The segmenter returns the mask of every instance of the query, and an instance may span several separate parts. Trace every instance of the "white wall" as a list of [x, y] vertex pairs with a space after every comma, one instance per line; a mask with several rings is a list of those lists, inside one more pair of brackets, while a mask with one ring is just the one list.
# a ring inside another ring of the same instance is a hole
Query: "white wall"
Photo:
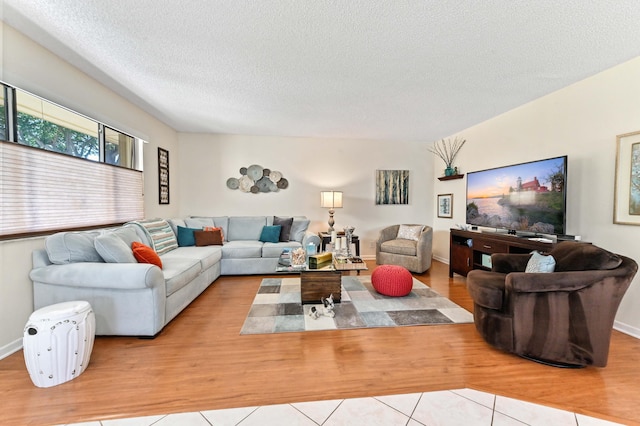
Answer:
[[[380, 229], [388, 224], [411, 222], [433, 224], [435, 229], [434, 253], [437, 258], [448, 261], [449, 228], [465, 220], [465, 179], [440, 182], [435, 177], [442, 175], [443, 163], [427, 152], [425, 144], [416, 142], [383, 142], [356, 140], [335, 140], [226, 135], [179, 134], [11, 28], [2, 25], [2, 80], [47, 98], [149, 141], [145, 146], [145, 210], [148, 217], [173, 217], [194, 214], [212, 215], [249, 214], [305, 215], [312, 220], [312, 230], [318, 231], [327, 228], [328, 211], [319, 207], [319, 191], [327, 189], [344, 190], [345, 208], [336, 210], [336, 227], [354, 225], [361, 240], [364, 256], [374, 255], [371, 245]], [[640, 227], [612, 224], [616, 134], [640, 130], [640, 62], [639, 58], [461, 132], [468, 141], [455, 164], [464, 172], [566, 154], [569, 158], [568, 199], [568, 233], [582, 235], [584, 239], [640, 261]], [[33, 309], [31, 283], [28, 277], [32, 250], [42, 246], [42, 237], [0, 242], [0, 354], [0, 358], [20, 346], [23, 326]], [[227, 177], [239, 177], [239, 168], [253, 164], [281, 171], [291, 185], [278, 193], [248, 194], [226, 188]], [[374, 199], [374, 176], [377, 169], [410, 169], [410, 204], [406, 206], [376, 206]], [[634, 307], [640, 295], [640, 286], [637, 278], [624, 299], [617, 318], [617, 327], [640, 337], [640, 312]], [[171, 205], [157, 205], [157, 146], [170, 150]], [[453, 219], [435, 218], [434, 198], [443, 193], [454, 193]]]
[[[170, 150], [170, 170], [176, 170], [179, 158], [176, 132], [116, 94], [5, 24], [1, 23], [2, 37], [2, 81], [43, 97], [149, 141], [144, 147], [145, 189], [145, 212], [148, 217], [160, 216], [170, 217], [178, 214], [178, 202], [173, 202], [168, 206], [158, 206], [157, 146]], [[20, 347], [23, 329], [33, 309], [32, 284], [28, 276], [31, 266], [31, 254], [34, 249], [43, 247], [43, 237], [17, 240], [0, 241], [0, 329], [0, 358]], [[177, 189], [179, 184], [178, 174], [171, 172], [171, 187]]]
[[[432, 223], [433, 211], [431, 156], [423, 142], [397, 142], [393, 143], [361, 140], [334, 140], [231, 135], [189, 134], [180, 133], [179, 137], [181, 150], [180, 159], [181, 182], [180, 191], [180, 215], [303, 215], [312, 220], [310, 230], [319, 231], [328, 229], [328, 210], [320, 207], [320, 190], [343, 190], [344, 208], [336, 209], [334, 226], [337, 230], [348, 225], [354, 226], [361, 241], [361, 255], [374, 257], [375, 249], [372, 245], [382, 227], [397, 223]], [[241, 177], [239, 169], [254, 164], [280, 171], [289, 182], [289, 187], [278, 192], [253, 194], [227, 188], [225, 183], [229, 177]], [[409, 189], [410, 193], [409, 205], [375, 205], [375, 172], [379, 169], [410, 169]]]
[[[640, 57], [458, 133], [468, 141], [460, 153], [456, 164], [465, 172], [568, 154], [567, 202], [568, 206], [567, 234], [580, 235], [585, 240], [640, 261], [640, 227], [613, 224], [613, 204], [616, 146], [616, 135], [640, 130]], [[454, 193], [454, 216], [452, 220], [435, 219], [434, 226], [436, 230], [435, 257], [448, 260], [448, 240], [449, 228], [465, 221], [465, 199], [466, 179], [444, 182], [435, 180], [435, 193]], [[640, 277], [636, 277], [624, 298], [618, 313], [616, 327], [640, 338], [640, 312], [637, 308], [640, 297]]]

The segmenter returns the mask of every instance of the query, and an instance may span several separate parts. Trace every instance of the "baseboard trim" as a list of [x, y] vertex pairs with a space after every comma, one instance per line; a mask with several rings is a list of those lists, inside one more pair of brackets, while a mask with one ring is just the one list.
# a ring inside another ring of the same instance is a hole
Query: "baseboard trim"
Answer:
[[0, 347], [0, 360], [5, 358], [22, 349], [23, 345], [23, 341], [22, 338], [20, 338], [2, 347]]
[[631, 336], [637, 339], [640, 339], [640, 329], [621, 322], [619, 321], [614, 321], [614, 329], [623, 333]]
[[449, 260], [448, 258], [444, 258], [439, 256], [432, 256], [433, 259], [448, 265], [449, 264]]

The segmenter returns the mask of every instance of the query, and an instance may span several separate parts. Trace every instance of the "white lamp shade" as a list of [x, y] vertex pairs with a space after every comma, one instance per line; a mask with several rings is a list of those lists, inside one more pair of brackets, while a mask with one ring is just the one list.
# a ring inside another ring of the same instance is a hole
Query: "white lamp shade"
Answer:
[[321, 207], [333, 209], [334, 208], [343, 208], [342, 195], [343, 195], [341, 191], [321, 191]]

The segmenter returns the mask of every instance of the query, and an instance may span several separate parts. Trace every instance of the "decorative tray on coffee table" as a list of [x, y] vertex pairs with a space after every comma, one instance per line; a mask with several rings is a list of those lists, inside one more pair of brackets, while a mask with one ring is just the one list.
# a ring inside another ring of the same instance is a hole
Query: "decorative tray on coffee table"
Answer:
[[357, 270], [355, 271], [364, 270], [368, 270], [366, 263], [359, 257], [351, 257], [340, 259], [334, 258], [333, 264], [335, 269], [340, 271]]

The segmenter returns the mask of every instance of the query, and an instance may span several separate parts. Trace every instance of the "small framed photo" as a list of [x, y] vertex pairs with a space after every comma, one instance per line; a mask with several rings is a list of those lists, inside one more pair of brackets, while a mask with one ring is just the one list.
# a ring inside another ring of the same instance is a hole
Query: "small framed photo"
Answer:
[[452, 218], [452, 204], [453, 194], [439, 194], [437, 200], [438, 213], [438, 217], [445, 218]]

